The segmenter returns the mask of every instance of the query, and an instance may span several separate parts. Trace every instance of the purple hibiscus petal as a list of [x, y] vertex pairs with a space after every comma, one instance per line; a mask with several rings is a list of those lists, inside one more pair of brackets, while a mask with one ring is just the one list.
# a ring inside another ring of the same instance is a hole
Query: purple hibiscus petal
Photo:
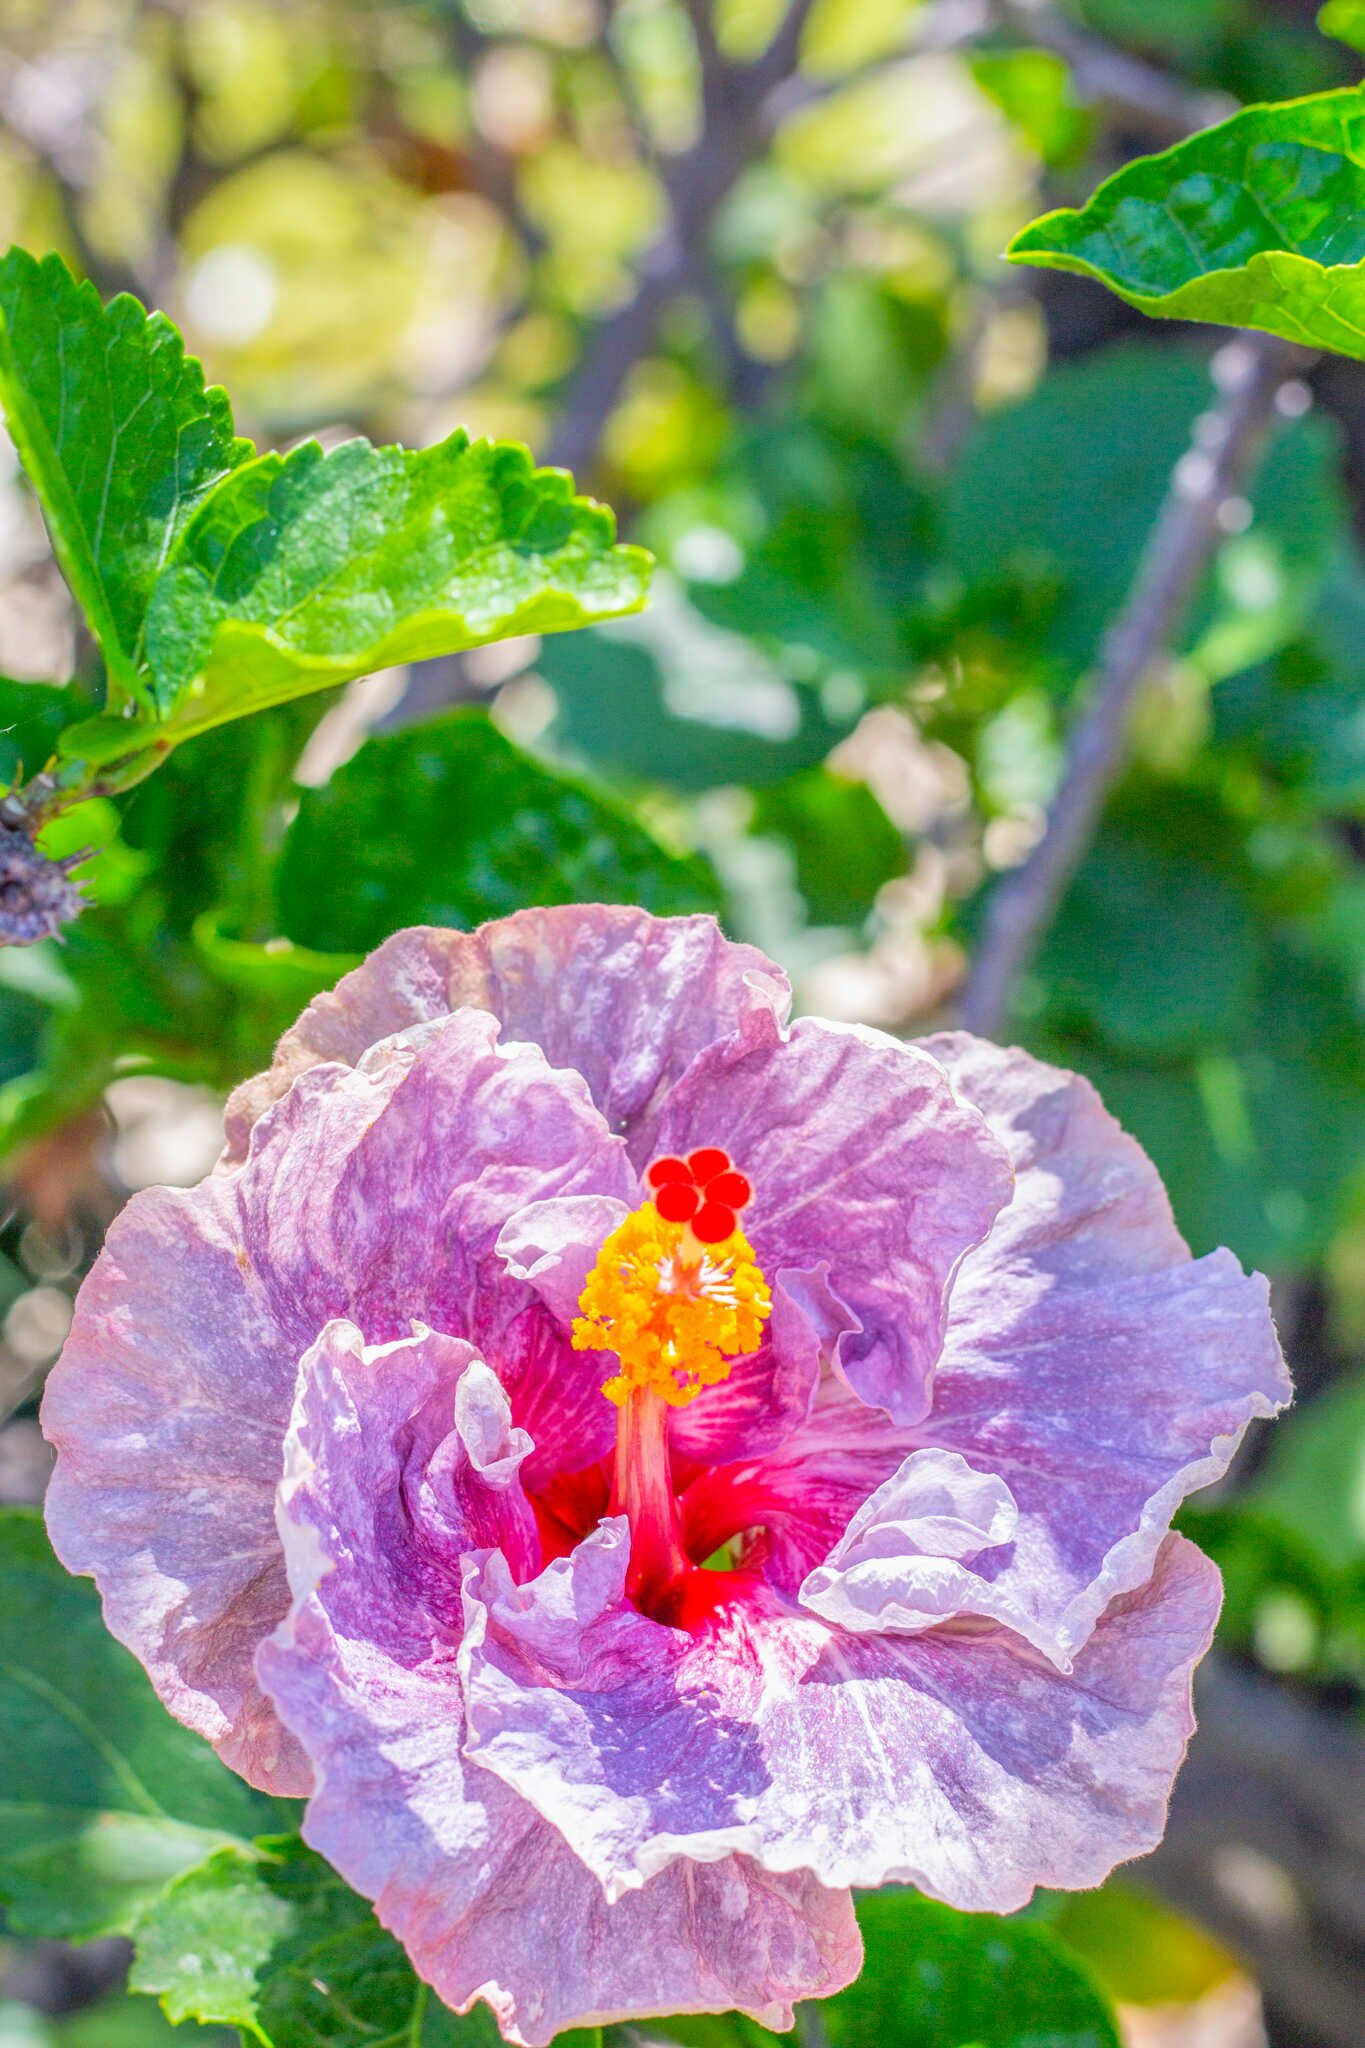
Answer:
[[228, 1104], [226, 1164], [244, 1158], [251, 1125], [300, 1073], [322, 1060], [356, 1064], [369, 1046], [393, 1033], [468, 1006], [497, 1016], [504, 1040], [539, 1044], [552, 1065], [582, 1073], [611, 1130], [629, 1135], [637, 1167], [651, 1155], [657, 1106], [694, 1056], [714, 1040], [736, 1032], [750, 1013], [786, 1014], [790, 993], [782, 971], [755, 949], [726, 939], [709, 916], [660, 919], [633, 908], [592, 905], [526, 910], [467, 934], [424, 926], [397, 933], [309, 1008], [280, 1042], [271, 1071], [239, 1087]]
[[[365, 1894], [443, 2000], [460, 2010], [483, 1997], [509, 2040], [539, 2045], [566, 2028], [662, 2011], [744, 2008], [768, 2026], [789, 2027], [796, 1999], [830, 1994], [856, 1975], [862, 1955], [849, 1899], [804, 1873], [772, 1874], [742, 1856], [701, 1865], [681, 1862], [615, 1905], [562, 1835], [496, 1777], [465, 1759], [463, 1698], [445, 1611], [462, 1552], [496, 1556], [504, 1572], [523, 1552], [527, 1510], [517, 1474], [527, 1449], [494, 1376], [461, 1345], [423, 1333], [404, 1344], [365, 1348], [354, 1330], [336, 1323], [320, 1339], [302, 1368], [278, 1509], [295, 1605], [258, 1660], [263, 1679], [312, 1759], [317, 1787], [304, 1820], [304, 1836]], [[494, 1538], [510, 1541], [513, 1562], [484, 1547]]]
[[110, 1228], [104, 1249], [80, 1291], [68, 1341], [46, 1387], [41, 1420], [59, 1455], [46, 1498], [46, 1520], [55, 1550], [69, 1570], [96, 1577], [110, 1631], [141, 1659], [169, 1710], [212, 1742], [226, 1762], [263, 1789], [294, 1796], [310, 1786], [307, 1759], [283, 1729], [252, 1675], [253, 1652], [288, 1607], [288, 1591], [272, 1510], [298, 1353], [255, 1287], [246, 1284], [236, 1195], [225, 1181], [210, 1181], [190, 1191], [155, 1189], [134, 1196]]
[[[827, 1559], [851, 1521], [917, 1446], [915, 1432], [892, 1425], [884, 1411], [864, 1404], [832, 1371], [820, 1375], [808, 1412], [774, 1449], [701, 1470], [680, 1497], [688, 1553], [703, 1558], [745, 1532], [762, 1530], [761, 1547], [753, 1556], [774, 1587], [795, 1598], [808, 1573]], [[701, 1408], [715, 1390], [710, 1390], [695, 1405]]]
[[759, 1457], [783, 1444], [807, 1416], [820, 1379], [821, 1359], [818, 1344], [781, 1278], [772, 1288], [773, 1307], [769, 1333], [757, 1352], [735, 1361], [726, 1380], [706, 1389], [703, 1396], [670, 1414], [669, 1433], [674, 1459], [705, 1467], [722, 1467], [734, 1461]]
[[997, 1475], [976, 1473], [957, 1453], [925, 1448], [911, 1453], [895, 1474], [857, 1511], [830, 1557], [807, 1577], [800, 1591], [801, 1604], [840, 1627], [862, 1633], [920, 1630], [971, 1610], [969, 1595], [974, 1582], [967, 1566], [1010, 1541], [1017, 1522], [1017, 1508], [1007, 1486]]
[[1011, 1188], [1008, 1157], [977, 1111], [958, 1101], [939, 1063], [882, 1035], [803, 1019], [786, 1034], [771, 1013], [751, 1019], [746, 1031], [701, 1053], [665, 1103], [659, 1136], [664, 1151], [684, 1153], [695, 1145], [722, 1144], [753, 1184], [756, 1196], [743, 1222], [762, 1268], [805, 1311], [811, 1341], [829, 1356], [858, 1396], [904, 1422], [924, 1416], [942, 1342], [949, 1288], [963, 1256], [984, 1237]]
[[517, 1210], [499, 1234], [496, 1249], [513, 1278], [527, 1281], [566, 1330], [579, 1313], [580, 1296], [606, 1237], [618, 1227], [630, 1210], [626, 1201], [595, 1195], [583, 1195], [533, 1202]]
[[696, 1638], [651, 1622], [623, 1604], [626, 1549], [620, 1524], [608, 1524], [529, 1584], [516, 1585], [496, 1555], [468, 1574], [462, 1662], [471, 1754], [568, 1835], [611, 1893], [623, 1895], [681, 1856], [753, 1855], [771, 1870], [809, 1869], [831, 1887], [905, 1881], [960, 1908], [1008, 1912], [1024, 1904], [1035, 1886], [1088, 1887], [1159, 1840], [1172, 1780], [1191, 1733], [1190, 1678], [1215, 1624], [1221, 1590], [1216, 1569], [1182, 1538], [1167, 1538], [1147, 1586], [1112, 1603], [1068, 1677], [1018, 1637], [998, 1627], [948, 1625], [905, 1636], [846, 1634], [777, 1601], [736, 1603]]
[[514, 1575], [527, 1578], [540, 1563], [534, 1514], [521, 1486], [520, 1470], [532, 1446], [525, 1431], [513, 1425], [510, 1404], [495, 1374], [466, 1341], [418, 1327], [407, 1339], [369, 1346], [354, 1323], [339, 1318], [327, 1325], [300, 1362], [293, 1415], [285, 1445], [276, 1512], [294, 1600], [312, 1592], [331, 1555], [363, 1554], [369, 1561], [368, 1575], [330, 1574], [324, 1603], [334, 1627], [392, 1655], [428, 1656], [434, 1641], [456, 1641], [462, 1624], [459, 1560], [465, 1550], [497, 1549]]
[[[499, 1340], [498, 1365], [527, 1416], [543, 1422], [546, 1442], [577, 1453], [583, 1430], [611, 1433], [586, 1367], [530, 1289], [509, 1279], [492, 1250], [504, 1221], [520, 1204], [582, 1187], [619, 1188], [634, 1178], [578, 1078], [552, 1070], [532, 1046], [500, 1047], [493, 1019], [470, 1010], [377, 1045], [356, 1067], [316, 1066], [260, 1121], [243, 1167], [187, 1190], [137, 1194], [111, 1226], [105, 1248], [80, 1293], [70, 1335], [44, 1396], [44, 1427], [59, 1452], [46, 1510], [55, 1548], [70, 1569], [96, 1576], [110, 1629], [142, 1659], [167, 1705], [254, 1783], [285, 1794], [307, 1789], [307, 1765], [256, 1686], [253, 1651], [286, 1612], [287, 1594], [274, 1522], [274, 1494], [300, 1357], [332, 1317], [353, 1316], [371, 1342], [404, 1337], [415, 1319], [481, 1343]], [[577, 1372], [593, 1402], [563, 1403]]]
[[986, 1115], [1014, 1159], [1015, 1196], [957, 1278], [931, 1416], [914, 1432], [918, 1440], [959, 1452], [978, 1470], [1000, 1475], [1018, 1504], [1019, 1521], [1009, 1548], [982, 1559], [975, 1592], [965, 1589], [963, 1611], [997, 1616], [1065, 1667], [1114, 1596], [1145, 1581], [1181, 1498], [1221, 1476], [1251, 1417], [1272, 1415], [1291, 1395], [1262, 1276], [1247, 1276], [1226, 1250], [1193, 1261], [1175, 1227], [1158, 1175], [1138, 1144], [1121, 1131], [1085, 1080], [967, 1037], [930, 1040], [928, 1048], [948, 1069], [960, 1094]]
[[[558, 1195], [625, 1195], [634, 1183], [620, 1140], [609, 1135], [579, 1076], [549, 1066], [540, 1050], [526, 1042], [502, 1043], [496, 1019], [479, 1010], [463, 1010], [371, 1048], [355, 1069], [315, 1068], [301, 1078], [271, 1117], [259, 1125], [248, 1161], [234, 1178], [241, 1189], [248, 1256], [259, 1262], [280, 1308], [308, 1340], [333, 1315], [352, 1315], [371, 1339], [402, 1334], [413, 1316], [464, 1333], [472, 1294], [504, 1271], [494, 1251], [499, 1235], [518, 1208]], [[387, 1077], [401, 1058], [406, 1069], [368, 1116], [360, 1115], [355, 1091], [376, 1069]]]

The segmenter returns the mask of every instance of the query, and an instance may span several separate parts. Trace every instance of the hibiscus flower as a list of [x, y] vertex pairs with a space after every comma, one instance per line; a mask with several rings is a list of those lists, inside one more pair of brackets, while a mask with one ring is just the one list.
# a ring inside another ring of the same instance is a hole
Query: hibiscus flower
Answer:
[[232, 1097], [221, 1167], [197, 1187], [135, 1195], [85, 1284], [43, 1414], [58, 1454], [47, 1519], [62, 1560], [98, 1579], [110, 1628], [141, 1658], [167, 1705], [256, 1786], [308, 1798], [303, 1834], [366, 1897], [449, 2005], [486, 1999], [508, 2039], [538, 2044], [576, 2023], [738, 2006], [772, 2027], [853, 1977], [861, 1959], [849, 1888], [903, 1881], [959, 1908], [1013, 1911], [1039, 1886], [1086, 1887], [1156, 1843], [1191, 1726], [1190, 1683], [1219, 1609], [1218, 1573], [1169, 1523], [1180, 1498], [1222, 1473], [1247, 1422], [1288, 1397], [1264, 1286], [1224, 1251], [1191, 1260], [1152, 1167], [1081, 1079], [962, 1035], [918, 1044], [787, 1015], [780, 971], [707, 920], [582, 907], [524, 912], [473, 933], [403, 931], [304, 1013], [265, 1074]]

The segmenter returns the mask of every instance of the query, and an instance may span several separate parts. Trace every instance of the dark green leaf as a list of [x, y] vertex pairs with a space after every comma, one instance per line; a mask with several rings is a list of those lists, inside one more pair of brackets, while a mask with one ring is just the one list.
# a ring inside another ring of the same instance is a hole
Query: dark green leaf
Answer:
[[1081, 0], [1077, 10], [1084, 21], [1104, 35], [1159, 56], [1187, 62], [1216, 48], [1238, 15], [1238, 0]]
[[[861, 1976], [843, 1992], [811, 2009], [832, 2048], [866, 2048], [882, 2042], [889, 2048], [1120, 2048], [1110, 2008], [1079, 1962], [1043, 1925], [957, 1912], [907, 1890], [890, 1889], [861, 1896], [856, 1907], [867, 1953]], [[688, 2048], [779, 2048], [782, 2040], [739, 2013], [682, 2016], [657, 2023], [657, 2033]]]
[[1360, 1087], [1361, 1003], [1337, 968], [1278, 943], [1264, 957], [1253, 1007], [1234, 1041], [1165, 1065], [1122, 1062], [1093, 1040], [1034, 1032], [1029, 1042], [1044, 1058], [1084, 1070], [1113, 1114], [1151, 1153], [1173, 1202], [1178, 1223], [1197, 1255], [1229, 1243], [1246, 1265], [1279, 1271], [1322, 1252], [1341, 1222], [1342, 1206], [1365, 1151], [1365, 1104]]
[[1087, 1028], [1126, 1053], [1160, 1053], [1218, 1043], [1245, 1025], [1256, 991], [1262, 949], [1249, 879], [1239, 868], [1236, 830], [1218, 808], [1186, 793], [1142, 783], [1113, 806], [1044, 943], [1037, 970], [1047, 987], [1049, 1015], [1068, 1028]]
[[[735, 499], [728, 516], [738, 535], [738, 559], [728, 580], [695, 580], [688, 595], [709, 621], [745, 636], [776, 659], [784, 673], [810, 681], [824, 677], [894, 688], [901, 679], [907, 626], [923, 600], [927, 498], [908, 476], [903, 461], [861, 424], [822, 425], [786, 419], [752, 433], [738, 452], [727, 486]], [[889, 357], [905, 372], [905, 337], [892, 333], [872, 364], [856, 360], [878, 329], [860, 282], [845, 279], [857, 302], [829, 348], [864, 406], [888, 430], [896, 414], [888, 395]]]
[[1311, 346], [1365, 357], [1365, 90], [1353, 87], [1274, 105], [1250, 107], [1162, 153], [1130, 163], [1103, 184], [1083, 209], [1052, 212], [1023, 230], [1010, 245], [1010, 259], [1090, 275], [1148, 314], [1259, 328]]
[[1253, 1485], [1254, 1502], [1277, 1516], [1312, 1545], [1330, 1565], [1341, 1568], [1365, 1564], [1365, 1378], [1349, 1378], [1295, 1412], [1288, 1425], [1272, 1437], [1266, 1463]]
[[857, 1907], [868, 1955], [863, 1974], [850, 1988], [819, 2007], [832, 2048], [867, 2048], [867, 2043], [894, 2043], [896, 2048], [1086, 2048], [1119, 2048], [1117, 2029], [1105, 2001], [1074, 1957], [1044, 1927], [982, 1915], [959, 1913], [908, 1891], [887, 1890], [862, 1896]]
[[39, 261], [16, 247], [0, 259], [0, 396], [14, 441], [46, 514], [57, 557], [105, 654], [110, 711], [144, 700], [141, 639], [152, 586], [190, 512], [209, 488], [253, 452], [250, 443], [235, 439], [228, 400], [220, 389], [205, 390], [202, 370], [170, 321], [123, 295], [105, 307], [91, 284], [78, 284], [55, 254]]
[[1300, 640], [1274, 660], [1229, 679], [1214, 693], [1215, 739], [1220, 748], [1252, 760], [1267, 779], [1291, 789], [1310, 809], [1331, 815], [1365, 815], [1365, 568], [1353, 543], [1343, 534]]
[[452, 2014], [418, 1981], [400, 1945], [381, 1929], [368, 1905], [295, 1836], [262, 1840], [253, 1850], [224, 1849], [175, 1881], [146, 1915], [138, 1932], [131, 1981], [138, 1990], [159, 1994], [169, 2017], [229, 2021], [266, 2048], [496, 2048], [500, 2037], [486, 2005], [462, 2019]]
[[[688, 663], [686, 709], [675, 703], [661, 666], [661, 649], [590, 631], [561, 638], [544, 648], [536, 666], [556, 688], [560, 709], [551, 735], [557, 746], [586, 758], [594, 770], [694, 791], [737, 784], [761, 788], [821, 761], [848, 728], [825, 717], [816, 694], [760, 675], [750, 687], [730, 670], [708, 675], [700, 657]], [[778, 708], [790, 714], [776, 732]]]
[[0, 1897], [15, 1931], [78, 1938], [127, 1929], [169, 1878], [196, 1864], [219, 1845], [249, 1837], [274, 1809], [218, 1763], [209, 1747], [167, 1716], [136, 1660], [105, 1632], [96, 1593], [87, 1581], [70, 1578], [52, 1556], [39, 1516], [28, 1510], [0, 1510], [0, 1743], [9, 1762], [0, 1807]]
[[70, 690], [47, 684], [14, 680], [0, 677], [0, 785], [13, 785], [21, 771], [28, 776], [42, 768], [52, 754], [61, 731], [80, 711], [80, 703]]
[[[1212, 390], [1204, 359], [1150, 340], [1131, 340], [1056, 367], [1029, 398], [984, 420], [946, 488], [944, 549], [968, 591], [1001, 602], [1002, 626], [1017, 660], [1022, 611], [1068, 678], [1093, 662], [1102, 635], [1130, 588], [1148, 533]], [[1255, 517], [1249, 530], [1225, 543], [1205, 599], [1192, 618], [1186, 641], [1209, 672], [1221, 675], [1268, 654], [1298, 629], [1330, 567], [1343, 523], [1332, 436], [1315, 420], [1304, 420], [1277, 436], [1250, 491]]]
[[866, 917], [881, 886], [906, 868], [906, 844], [869, 788], [824, 768], [815, 768], [758, 794], [751, 829], [762, 835], [776, 835], [789, 843], [795, 860], [797, 880], [812, 924], [857, 925]]
[[401, 925], [428, 922], [465, 928], [525, 905], [591, 900], [635, 903], [663, 914], [716, 907], [715, 887], [704, 864], [669, 853], [618, 804], [585, 784], [546, 769], [514, 746], [479, 712], [463, 712], [368, 741], [325, 787], [305, 792], [285, 846], [278, 877], [279, 924], [298, 944], [327, 952], [364, 952]]

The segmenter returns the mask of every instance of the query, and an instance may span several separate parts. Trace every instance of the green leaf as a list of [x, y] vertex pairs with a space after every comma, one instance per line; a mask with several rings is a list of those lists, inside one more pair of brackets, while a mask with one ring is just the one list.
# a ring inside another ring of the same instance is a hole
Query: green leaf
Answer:
[[267, 455], [241, 469], [198, 511], [160, 581], [149, 617], [148, 642], [158, 712], [177, 739], [246, 712], [393, 665], [468, 649], [514, 634], [555, 632], [639, 608], [646, 594], [649, 558], [642, 549], [614, 546], [615, 520], [606, 508], [575, 495], [566, 472], [534, 469], [528, 451], [516, 444], [475, 441], [458, 432], [436, 447], [415, 451], [352, 441], [326, 454], [312, 442], [285, 456]]
[[293, 1836], [264, 1839], [251, 1851], [225, 1848], [171, 1884], [139, 1927], [130, 1981], [137, 1990], [158, 1994], [169, 2018], [231, 2022], [264, 2048], [498, 2048], [498, 2032], [486, 2005], [462, 2019], [447, 2011], [417, 1979], [399, 1943], [381, 1929], [371, 1910], [324, 1861]]
[[[1032, 636], [1070, 678], [1092, 662], [1104, 630], [1124, 601], [1176, 464], [1189, 448], [1195, 421], [1211, 402], [1206, 360], [1150, 337], [1123, 341], [1054, 368], [1028, 399], [987, 416], [973, 434], [946, 487], [943, 550], [981, 609], [993, 605], [1000, 614], [1000, 637], [1012, 662]], [[1249, 530], [1224, 542], [1202, 602], [1193, 613], [1184, 643], [1209, 674], [1221, 674], [1270, 653], [1298, 630], [1329, 570], [1343, 522], [1333, 435], [1310, 417], [1279, 430], [1248, 493], [1255, 516]]]
[[969, 59], [972, 76], [979, 88], [993, 101], [1045, 163], [1051, 166], [1071, 165], [1085, 152], [1094, 123], [1091, 114], [1078, 98], [1069, 66], [1056, 53], [1041, 49], [978, 52]]
[[1038, 962], [1051, 1017], [1066, 1028], [1091, 1030], [1124, 1053], [1152, 1055], [1219, 1044], [1244, 1026], [1256, 997], [1263, 950], [1248, 877], [1240, 871], [1235, 826], [1218, 807], [1180, 790], [1140, 780], [1116, 799], [1045, 940]]
[[1320, 9], [1316, 18], [1316, 25], [1323, 34], [1339, 40], [1358, 52], [1365, 54], [1365, 0], [1327, 0], [1327, 4]]
[[906, 843], [868, 786], [818, 766], [758, 794], [751, 829], [757, 834], [782, 838], [790, 846], [810, 922], [819, 925], [861, 925], [882, 885], [906, 869]]
[[71, 690], [47, 684], [0, 677], [0, 785], [12, 786], [22, 771], [26, 776], [42, 768], [52, 754], [61, 731], [80, 713], [80, 703]]
[[1016, 236], [1008, 251], [1010, 260], [1076, 272], [1099, 280], [1127, 302], [1149, 314], [1258, 328], [1316, 348], [1365, 357], [1365, 89], [1353, 87], [1268, 106], [1254, 106], [1156, 156], [1136, 160], [1105, 181], [1084, 208], [1049, 213]]
[[1111, 1997], [1133, 2004], [1190, 2005], [1237, 1971], [1237, 1960], [1205, 1932], [1170, 1907], [1122, 1879], [1112, 1879], [1095, 1892], [1062, 1895], [1046, 1924], [1088, 1965]]
[[[27, 2005], [0, 2000], [0, 2048], [191, 2048], [184, 2035], [178, 2033], [144, 1998], [116, 1993], [69, 2015], [53, 2019]], [[194, 2033], [192, 2048], [237, 2048], [241, 2036], [217, 2028]]]
[[[1361, 999], [1338, 970], [1282, 943], [1266, 949], [1253, 1007], [1233, 1040], [1176, 1060], [1140, 1064], [1120, 1059], [1090, 1037], [1030, 1032], [1029, 1047], [1057, 1065], [1080, 1068], [1094, 1083], [1109, 1110], [1152, 1156], [1172, 1200], [1178, 1224], [1197, 1256], [1227, 1243], [1247, 1266], [1279, 1272], [1322, 1254], [1340, 1224], [1345, 1200], [1365, 1152], [1365, 1107], [1360, 1090]], [[1206, 971], [1215, 982], [1221, 967], [1210, 961]]]
[[202, 371], [170, 321], [122, 295], [105, 307], [91, 283], [77, 284], [61, 259], [52, 254], [40, 261], [14, 247], [0, 261], [0, 397], [19, 456], [43, 505], [58, 560], [104, 653], [108, 676], [107, 708], [113, 712], [146, 699], [140, 676], [144, 623], [152, 586], [190, 512], [206, 491], [253, 452], [250, 443], [235, 438], [227, 396], [216, 387], [206, 391]]
[[276, 874], [280, 928], [299, 944], [323, 952], [363, 953], [401, 925], [428, 922], [466, 928], [526, 905], [587, 901], [630, 902], [663, 914], [716, 907], [715, 885], [704, 863], [668, 853], [621, 805], [585, 783], [545, 768], [512, 744], [480, 712], [461, 712], [370, 741], [321, 788], [304, 792]]
[[864, 1971], [851, 1987], [819, 2007], [832, 2048], [867, 2048], [868, 2043], [894, 2043], [900, 2048], [1060, 2048], [1119, 2048], [1118, 2031], [1105, 2001], [1077, 1961], [1046, 1928], [1030, 1923], [958, 1912], [909, 1892], [889, 1889], [861, 1897], [857, 1910], [868, 1954]]
[[[892, 2048], [1119, 2048], [1119, 2038], [1109, 2006], [1076, 1958], [1044, 1925], [959, 1912], [906, 1890], [890, 1888], [858, 1898], [857, 1912], [867, 1952], [863, 1973], [847, 1990], [809, 2010], [831, 2048], [866, 2048], [881, 2042]], [[648, 2030], [687, 2048], [780, 2048], [783, 2040], [739, 2013], [687, 2015], [658, 2022]]]
[[1254, 1502], [1276, 1514], [1337, 1568], [1365, 1564], [1365, 1378], [1348, 1378], [1296, 1411], [1284, 1429], [1272, 1437], [1266, 1464], [1253, 1483]]
[[260, 456], [234, 435], [226, 396], [205, 383], [172, 323], [124, 295], [106, 306], [59, 261], [13, 249], [0, 262], [0, 394], [18, 450], [44, 506], [59, 562], [104, 652], [108, 682], [104, 712], [60, 733], [58, 788], [80, 794], [117, 792], [143, 778], [181, 741], [228, 721], [397, 663], [456, 653], [517, 633], [553, 633], [640, 608], [651, 561], [642, 549], [616, 546], [612, 513], [575, 493], [567, 473], [533, 468], [527, 449], [455, 435], [433, 449], [376, 448], [359, 438], [325, 454], [316, 443]]
[[[549, 737], [559, 749], [585, 758], [594, 771], [696, 792], [728, 784], [761, 788], [821, 761], [848, 729], [848, 721], [836, 724], [823, 715], [817, 693], [759, 673], [761, 655], [742, 672], [707, 661], [705, 644], [680, 644], [675, 622], [655, 614], [649, 643], [593, 629], [554, 641], [538, 656], [537, 669], [555, 688], [560, 708]], [[659, 643], [673, 638], [671, 651]]]
[[9, 1762], [0, 1796], [0, 1898], [15, 1932], [75, 1938], [127, 1930], [168, 1880], [223, 1844], [251, 1836], [276, 1810], [220, 1764], [206, 1743], [169, 1718], [135, 1659], [106, 1633], [93, 1586], [68, 1576], [52, 1555], [39, 1517], [29, 1510], [0, 1510], [0, 1743]]
[[[1239, 1654], [1250, 1653], [1270, 1669], [1325, 1683], [1343, 1681], [1358, 1687], [1365, 1679], [1365, 1564], [1337, 1565], [1315, 1540], [1313, 1514], [1295, 1527], [1293, 1506], [1288, 1519], [1254, 1487], [1248, 1493], [1211, 1506], [1188, 1501], [1178, 1514], [1177, 1527], [1207, 1552], [1222, 1572], [1225, 1595], [1218, 1636], [1227, 1648]], [[1298, 1411], [1282, 1424], [1288, 1434], [1298, 1428]]]
[[1188, 64], [1215, 51], [1238, 16], [1238, 0], [1082, 0], [1077, 11], [1086, 25], [1126, 46]]
[[282, 1031], [316, 995], [332, 988], [342, 976], [360, 964], [363, 955], [315, 952], [282, 938], [259, 943], [240, 940], [223, 931], [218, 912], [205, 912], [193, 926], [194, 949], [216, 980], [242, 997], [280, 1010]]
[[[62, 2019], [48, 2018], [29, 2007], [0, 2003], [0, 2048], [190, 2048], [190, 2044], [143, 1997], [116, 1992]], [[192, 2048], [236, 2048], [241, 2036], [217, 2029], [195, 2032]]]

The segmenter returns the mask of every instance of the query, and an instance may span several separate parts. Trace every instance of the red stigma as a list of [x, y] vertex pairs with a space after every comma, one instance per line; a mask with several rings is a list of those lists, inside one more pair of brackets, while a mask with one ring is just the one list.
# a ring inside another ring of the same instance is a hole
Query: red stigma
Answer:
[[669, 1222], [686, 1223], [694, 1216], [701, 1203], [700, 1193], [691, 1183], [669, 1179], [658, 1186], [655, 1193], [655, 1206], [659, 1215]]
[[692, 1170], [686, 1160], [666, 1154], [652, 1162], [647, 1169], [645, 1178], [650, 1188], [656, 1190], [671, 1182], [689, 1183], [693, 1180]]
[[705, 1187], [719, 1176], [730, 1170], [731, 1162], [728, 1153], [717, 1147], [703, 1147], [689, 1153], [686, 1162], [695, 1183], [701, 1187]]
[[720, 1203], [707, 1199], [691, 1221], [691, 1229], [698, 1242], [704, 1245], [721, 1243], [733, 1234], [738, 1220], [734, 1210]]
[[723, 1243], [737, 1228], [739, 1213], [752, 1201], [753, 1189], [749, 1179], [735, 1168], [724, 1148], [710, 1146], [694, 1149], [684, 1158], [665, 1154], [647, 1166], [645, 1177], [659, 1215], [668, 1222], [689, 1225], [692, 1237], [702, 1246]]

